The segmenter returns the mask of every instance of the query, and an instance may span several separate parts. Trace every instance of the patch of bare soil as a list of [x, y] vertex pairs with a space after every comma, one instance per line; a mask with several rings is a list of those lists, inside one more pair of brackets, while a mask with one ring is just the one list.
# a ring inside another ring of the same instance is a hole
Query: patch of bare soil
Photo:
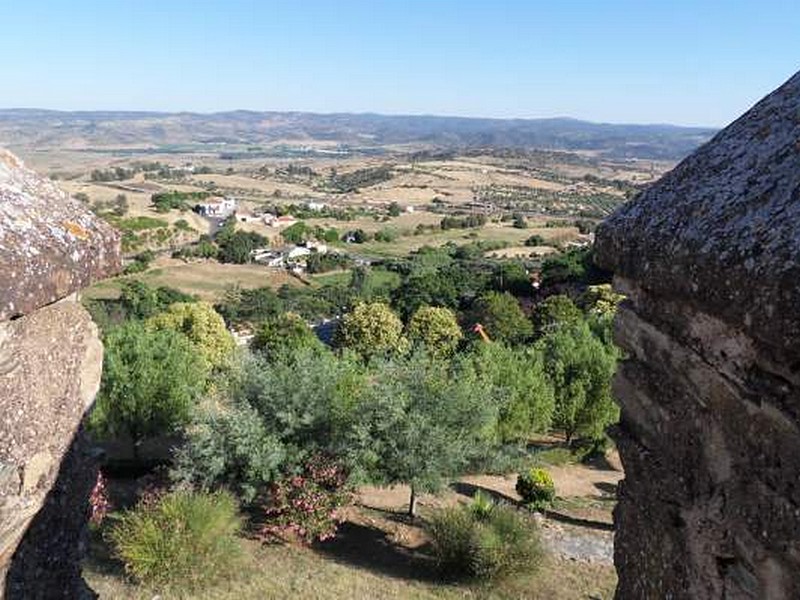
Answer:
[[[555, 483], [558, 499], [553, 508], [537, 518], [543, 540], [553, 553], [562, 559], [611, 564], [613, 560], [613, 528], [612, 515], [617, 485], [624, 475], [616, 453], [610, 453], [608, 457], [591, 464], [573, 464], [549, 467]], [[414, 553], [428, 542], [419, 520], [411, 520], [406, 515], [410, 490], [404, 484], [384, 488], [368, 486], [359, 489], [355, 505], [347, 514], [347, 522], [370, 532], [380, 531], [385, 543], [395, 548], [403, 548]], [[474, 475], [464, 477], [453, 483], [449, 489], [438, 495], [422, 495], [418, 503], [423, 518], [433, 510], [467, 501], [479, 491], [489, 494], [497, 500], [520, 506], [520, 498], [515, 489], [516, 474], [504, 475]]]

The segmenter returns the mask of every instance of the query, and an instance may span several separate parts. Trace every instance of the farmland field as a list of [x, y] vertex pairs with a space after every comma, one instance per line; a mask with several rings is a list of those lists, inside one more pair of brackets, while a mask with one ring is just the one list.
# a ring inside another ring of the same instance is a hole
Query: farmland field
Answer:
[[[292, 285], [302, 285], [297, 279], [282, 271], [273, 270], [260, 265], [248, 265], [222, 264], [212, 261], [189, 263], [171, 259], [160, 259], [153, 268], [135, 277], [153, 286], [168, 286], [209, 301], [218, 300], [227, 289], [236, 286], [243, 288], [271, 287], [276, 289], [285, 284]], [[84, 291], [83, 295], [89, 298], [112, 298], [117, 296], [120, 284], [127, 277], [119, 277], [114, 279], [107, 280]]]
[[[562, 251], [643, 185], [655, 179], [669, 164], [655, 161], [616, 161], [576, 152], [508, 152], [492, 151], [424, 155], [418, 146], [385, 146], [377, 156], [338, 151], [336, 145], [314, 141], [301, 151], [285, 140], [253, 150], [243, 147], [182, 144], [154, 147], [52, 147], [21, 148], [22, 157], [57, 178], [60, 186], [124, 232], [123, 248], [129, 260], [150, 249], [159, 259], [137, 276], [149, 283], [174, 287], [206, 299], [217, 299], [229, 286], [252, 287], [302, 284], [286, 272], [257, 265], [222, 264], [212, 260], [182, 262], [168, 258], [213, 233], [219, 225], [190, 210], [202, 194], [236, 198], [240, 212], [293, 214], [312, 230], [332, 232], [336, 239], [325, 242], [333, 251], [366, 261], [401, 258], [425, 246], [483, 244], [490, 260], [522, 260], [534, 267], [544, 256]], [[266, 237], [265, 246], [286, 247], [281, 228], [268, 226], [258, 218], [236, 223], [236, 229]], [[185, 193], [188, 200], [178, 207], [155, 207], [152, 196], [168, 192]], [[119, 283], [111, 282], [90, 290], [88, 294], [113, 294]], [[444, 218], [480, 220], [475, 224], [440, 227]], [[363, 231], [362, 243], [345, 243], [344, 237]]]

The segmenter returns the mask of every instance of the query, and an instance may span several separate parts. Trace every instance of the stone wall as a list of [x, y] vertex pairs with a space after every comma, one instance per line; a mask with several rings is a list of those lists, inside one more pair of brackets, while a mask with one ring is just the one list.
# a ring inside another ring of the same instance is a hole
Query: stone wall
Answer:
[[618, 313], [615, 336], [629, 355], [616, 376], [615, 391], [623, 410], [615, 434], [626, 473], [616, 512], [615, 561], [619, 575], [618, 598], [719, 598], [800, 599], [800, 74], [796, 75], [603, 224], [597, 234], [596, 261], [615, 273], [615, 287], [629, 297]]
[[79, 598], [90, 593], [80, 578], [80, 549], [87, 518], [88, 498], [97, 471], [81, 435], [82, 423], [98, 389], [102, 368], [102, 347], [96, 327], [76, 299], [75, 291], [94, 280], [117, 272], [120, 266], [119, 238], [115, 231], [47, 180], [26, 169], [16, 157], [0, 149], [0, 381], [0, 598]]

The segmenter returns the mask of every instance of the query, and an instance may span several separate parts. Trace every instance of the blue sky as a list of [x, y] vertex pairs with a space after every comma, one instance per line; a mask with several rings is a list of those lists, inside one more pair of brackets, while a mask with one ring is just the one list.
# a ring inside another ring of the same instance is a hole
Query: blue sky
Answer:
[[294, 1], [242, 0], [102, 0], [0, 0], [0, 107], [217, 111], [235, 109], [518, 117], [569, 116], [597, 121], [721, 125], [730, 121], [800, 68], [800, 0], [641, 0], [637, 1], [519, 0], [298, 0]]

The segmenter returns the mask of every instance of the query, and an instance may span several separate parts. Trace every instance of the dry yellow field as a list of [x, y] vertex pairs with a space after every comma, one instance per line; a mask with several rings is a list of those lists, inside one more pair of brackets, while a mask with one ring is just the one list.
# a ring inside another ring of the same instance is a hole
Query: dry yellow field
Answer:
[[[249, 265], [223, 264], [213, 261], [184, 262], [176, 259], [161, 258], [155, 261], [153, 268], [144, 273], [130, 276], [131, 279], [138, 279], [153, 286], [167, 286], [212, 302], [220, 299], [225, 291], [233, 287], [239, 287], [247, 289], [262, 287], [280, 288], [284, 284], [295, 286], [303, 285], [300, 281], [286, 272], [255, 264]], [[113, 298], [118, 296], [119, 286], [128, 277], [119, 277], [114, 279], [107, 280], [84, 291], [83, 295], [89, 298]]]

